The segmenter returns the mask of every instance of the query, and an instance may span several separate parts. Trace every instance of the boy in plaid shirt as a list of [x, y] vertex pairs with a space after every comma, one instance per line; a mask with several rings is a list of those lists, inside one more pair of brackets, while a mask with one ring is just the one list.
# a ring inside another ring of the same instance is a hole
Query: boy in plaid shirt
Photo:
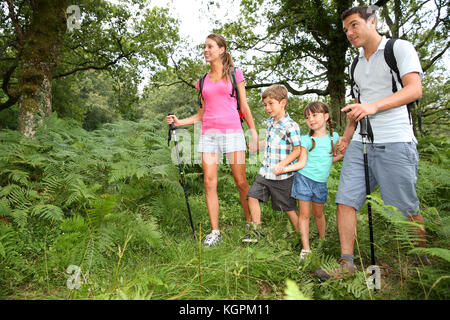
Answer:
[[261, 146], [264, 144], [264, 156], [258, 176], [253, 183], [248, 194], [248, 199], [249, 207], [252, 219], [250, 233], [246, 235], [242, 241], [257, 243], [259, 237], [265, 236], [261, 231], [261, 211], [259, 201], [267, 202], [270, 195], [273, 210], [286, 212], [295, 229], [298, 230], [298, 218], [296, 210], [296, 200], [290, 196], [294, 173], [290, 172], [277, 175], [273, 172], [281, 171], [286, 166], [296, 161], [300, 154], [300, 130], [298, 124], [291, 119], [285, 109], [288, 101], [288, 93], [286, 87], [279, 85], [272, 85], [263, 92], [262, 98], [266, 111], [271, 118], [267, 122], [266, 136], [265, 140], [260, 142]]

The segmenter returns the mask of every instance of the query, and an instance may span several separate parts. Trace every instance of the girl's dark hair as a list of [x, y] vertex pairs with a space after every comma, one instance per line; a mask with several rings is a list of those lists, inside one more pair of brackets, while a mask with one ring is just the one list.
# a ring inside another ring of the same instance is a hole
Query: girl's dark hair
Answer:
[[[305, 119], [306, 117], [309, 113], [321, 113], [328, 114], [329, 116], [327, 121], [329, 129], [329, 132], [331, 140], [331, 149], [330, 154], [333, 154], [333, 156], [336, 156], [336, 152], [334, 147], [333, 138], [333, 127], [329, 110], [326, 104], [318, 101], [308, 103], [304, 110], [304, 115]], [[316, 143], [312, 137], [313, 133], [314, 135], [314, 130], [310, 129], [309, 136], [311, 137], [312, 141], [312, 147], [308, 150], [311, 151], [314, 149]]]
[[222, 56], [223, 72], [222, 77], [225, 77], [228, 81], [229, 77], [229, 72], [230, 68], [234, 66], [233, 60], [230, 53], [227, 50], [226, 42], [222, 35], [212, 33], [214, 34], [207, 35], [207, 39], [210, 39], [216, 42], [219, 47], [220, 48], [224, 48], [225, 50], [223, 55]]

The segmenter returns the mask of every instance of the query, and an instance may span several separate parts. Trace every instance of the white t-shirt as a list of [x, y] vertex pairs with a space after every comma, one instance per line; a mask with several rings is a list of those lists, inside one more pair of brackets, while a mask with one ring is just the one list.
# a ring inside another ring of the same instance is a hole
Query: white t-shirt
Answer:
[[[367, 104], [392, 95], [392, 78], [389, 67], [386, 62], [384, 56], [384, 50], [387, 40], [384, 35], [376, 52], [367, 61], [364, 55], [364, 49], [360, 48], [359, 60], [354, 71], [354, 78], [356, 85], [354, 89], [355, 96], [358, 96], [358, 89], [360, 96], [360, 103]], [[374, 134], [374, 143], [407, 142], [417, 142], [414, 136], [406, 105], [379, 112], [369, 116], [370, 123]], [[422, 79], [423, 73], [419, 59], [416, 50], [410, 42], [400, 39], [394, 43], [393, 50], [401, 78], [406, 74], [417, 71]], [[354, 140], [361, 141], [361, 136], [357, 128], [353, 136]], [[397, 75], [393, 72], [397, 85], [398, 91], [402, 88], [400, 84], [396, 79]]]

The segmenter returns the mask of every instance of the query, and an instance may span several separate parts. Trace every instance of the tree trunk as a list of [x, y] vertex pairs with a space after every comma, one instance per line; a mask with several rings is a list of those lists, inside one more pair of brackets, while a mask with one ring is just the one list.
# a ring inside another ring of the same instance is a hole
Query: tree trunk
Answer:
[[341, 128], [345, 127], [346, 123], [346, 119], [345, 114], [340, 111], [345, 105], [345, 83], [343, 79], [339, 80], [333, 80], [329, 79], [330, 97], [330, 111], [333, 124], [334, 128]]
[[328, 51], [328, 57], [327, 76], [330, 99], [330, 112], [334, 127], [339, 128], [345, 127], [346, 123], [345, 113], [339, 111], [346, 105], [345, 100], [346, 89], [345, 84], [345, 65], [346, 67], [345, 53], [347, 49], [342, 39], [338, 39]]
[[57, 64], [57, 59], [63, 42], [66, 29], [66, 16], [65, 11], [68, 4], [68, 0], [59, 1], [45, 0], [37, 0], [31, 2], [33, 11], [31, 24], [24, 38], [24, 45], [21, 58], [19, 62], [20, 77], [19, 86], [20, 97], [18, 102], [19, 110], [19, 116], [18, 123], [20, 132], [29, 137], [33, 137], [37, 129], [42, 123], [43, 119], [51, 114], [51, 88], [53, 72]]

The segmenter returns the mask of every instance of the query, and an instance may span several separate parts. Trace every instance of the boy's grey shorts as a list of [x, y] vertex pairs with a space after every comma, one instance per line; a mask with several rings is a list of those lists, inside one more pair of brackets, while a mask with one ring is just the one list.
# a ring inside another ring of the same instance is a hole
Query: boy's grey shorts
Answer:
[[249, 191], [248, 196], [259, 200], [266, 203], [271, 196], [272, 209], [276, 211], [296, 211], [296, 200], [290, 196], [291, 192], [292, 185], [294, 177], [292, 176], [286, 179], [282, 180], [272, 180], [266, 179], [260, 175], [258, 175], [251, 186]]
[[[379, 185], [381, 196], [385, 205], [390, 205], [395, 207], [407, 217], [418, 215], [419, 203], [416, 192], [416, 187], [419, 155], [414, 142], [399, 142], [397, 143], [367, 143], [367, 149], [369, 172], [370, 190], [372, 191], [376, 185]], [[358, 141], [352, 141], [346, 150], [340, 176], [338, 191], [336, 196], [335, 203], [342, 204], [355, 208], [358, 212], [362, 207], [366, 200], [366, 195], [365, 178], [362, 142]]]
[[224, 154], [230, 153], [238, 151], [246, 151], [246, 142], [245, 137], [243, 132], [238, 132], [234, 133], [221, 133], [201, 134], [199, 139], [198, 152]]

